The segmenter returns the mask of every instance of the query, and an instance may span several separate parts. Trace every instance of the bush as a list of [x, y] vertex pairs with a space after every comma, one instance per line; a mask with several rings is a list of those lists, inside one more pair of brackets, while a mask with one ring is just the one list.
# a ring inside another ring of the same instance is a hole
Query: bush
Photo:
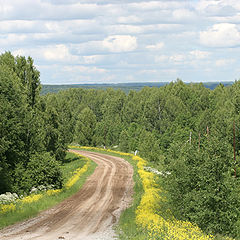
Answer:
[[37, 153], [31, 157], [26, 169], [24, 167], [21, 163], [16, 167], [14, 177], [14, 186], [13, 188], [14, 192], [22, 193], [24, 192], [28, 194], [32, 187], [36, 187], [40, 185], [48, 186], [49, 185], [54, 185], [55, 188], [62, 188], [63, 180], [62, 174], [59, 163], [48, 153], [43, 153], [41, 154]]

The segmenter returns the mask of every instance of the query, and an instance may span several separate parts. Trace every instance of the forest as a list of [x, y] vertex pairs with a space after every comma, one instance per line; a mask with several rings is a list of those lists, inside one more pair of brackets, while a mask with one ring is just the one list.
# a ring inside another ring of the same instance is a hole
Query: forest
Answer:
[[[78, 88], [102, 90], [106, 90], [107, 88], [111, 88], [115, 90], [119, 90], [119, 89], [123, 91], [127, 94], [132, 90], [139, 91], [145, 87], [159, 87], [157, 88], [164, 86], [168, 84], [168, 82], [135, 82], [131, 83], [123, 83], [96, 84], [79, 84], [59, 85], [50, 85], [42, 84], [41, 92], [42, 96], [48, 93], [56, 93], [62, 90], [65, 90], [71, 88]], [[205, 87], [213, 90], [216, 87], [221, 83], [225, 86], [228, 86], [233, 84], [233, 82], [205, 82], [203, 84]]]
[[240, 136], [240, 81], [235, 81], [231, 86], [218, 85], [214, 90], [204, 87], [203, 83], [186, 84], [179, 80], [160, 87], [145, 87], [138, 91], [132, 90], [127, 93], [121, 90], [107, 89], [86, 89], [78, 88], [40, 95], [41, 88], [40, 74], [34, 65], [33, 59], [20, 56], [15, 57], [9, 52], [0, 55], [0, 193], [10, 192], [23, 193], [29, 192], [33, 186], [50, 184], [60, 189], [62, 185], [62, 179], [60, 168], [65, 156], [69, 144], [74, 143], [83, 146], [94, 146], [119, 149], [124, 152], [134, 152], [138, 149], [138, 154], [149, 161], [156, 168], [162, 171], [167, 171], [171, 173], [167, 178], [163, 187], [167, 191], [171, 209], [177, 219], [188, 220], [196, 224], [207, 233], [217, 233], [235, 237], [240, 235], [240, 168], [239, 164]]

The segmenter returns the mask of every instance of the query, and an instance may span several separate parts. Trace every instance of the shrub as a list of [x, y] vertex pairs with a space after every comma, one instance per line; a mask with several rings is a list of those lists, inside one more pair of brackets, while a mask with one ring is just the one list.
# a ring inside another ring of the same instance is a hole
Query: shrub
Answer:
[[32, 187], [37, 187], [41, 185], [47, 186], [49, 185], [53, 185], [57, 188], [62, 188], [63, 180], [62, 174], [59, 163], [48, 153], [43, 153], [41, 154], [37, 153], [31, 157], [26, 169], [20, 163], [16, 168], [14, 178], [15, 179], [14, 183], [14, 187], [13, 189], [15, 192], [22, 193], [22, 192], [29, 193]]

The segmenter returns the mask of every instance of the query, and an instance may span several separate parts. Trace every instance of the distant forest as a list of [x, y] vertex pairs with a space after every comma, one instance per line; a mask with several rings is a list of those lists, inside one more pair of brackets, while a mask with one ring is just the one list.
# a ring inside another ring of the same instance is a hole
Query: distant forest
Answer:
[[[127, 93], [132, 90], [136, 91], [140, 91], [142, 88], [147, 87], [158, 87], [158, 88], [166, 85], [170, 83], [168, 82], [136, 82], [132, 83], [127, 83], [107, 84], [83, 84], [55, 85], [42, 85], [41, 94], [44, 95], [48, 93], [56, 93], [62, 90], [65, 90], [70, 88], [74, 88], [95, 89], [99, 89], [104, 90], [108, 88], [111, 88], [115, 90], [121, 90]], [[207, 88], [208, 88], [212, 90], [216, 88], [220, 83], [224, 85], [225, 86], [229, 86], [233, 84], [235, 82], [206, 82], [202, 84]]]

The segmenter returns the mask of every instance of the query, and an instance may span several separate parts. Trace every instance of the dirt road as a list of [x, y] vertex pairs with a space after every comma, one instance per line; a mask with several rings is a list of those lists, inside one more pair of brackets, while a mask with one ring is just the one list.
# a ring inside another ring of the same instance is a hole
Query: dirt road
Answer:
[[111, 227], [118, 219], [122, 210], [126, 208], [131, 201], [131, 197], [133, 190], [133, 182], [132, 178], [133, 172], [132, 166], [124, 160], [120, 158], [102, 154], [84, 151], [70, 150], [73, 152], [77, 152], [90, 158], [98, 164], [93, 174], [87, 180], [81, 190], [52, 209], [43, 212], [37, 217], [19, 224], [16, 224], [0, 231], [0, 240], [27, 240], [31, 239], [42, 240], [54, 240], [58, 239], [75, 240], [107, 240], [114, 239], [114, 233]]

